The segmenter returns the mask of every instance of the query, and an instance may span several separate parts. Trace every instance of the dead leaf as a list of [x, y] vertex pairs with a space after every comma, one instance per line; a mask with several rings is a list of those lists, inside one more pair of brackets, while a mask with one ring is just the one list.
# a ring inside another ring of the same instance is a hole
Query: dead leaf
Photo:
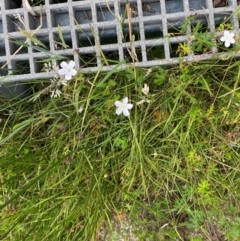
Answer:
[[23, 6], [27, 8], [28, 12], [30, 12], [31, 15], [36, 16], [36, 15], [28, 1], [29, 0], [22, 0], [22, 2]]

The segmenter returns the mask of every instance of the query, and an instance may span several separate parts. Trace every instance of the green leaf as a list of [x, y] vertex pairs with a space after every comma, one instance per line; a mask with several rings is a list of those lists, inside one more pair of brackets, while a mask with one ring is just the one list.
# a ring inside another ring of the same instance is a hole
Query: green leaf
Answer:
[[27, 32], [20, 27], [18, 27], [18, 29], [26, 38], [31, 40], [34, 44], [39, 45], [40, 45], [45, 48], [47, 49], [47, 46], [44, 44], [39, 40], [31, 34]]
[[108, 82], [108, 86], [112, 87], [116, 86], [116, 82], [114, 80], [110, 79]]
[[168, 71], [160, 68], [158, 73], [155, 74], [154, 78], [154, 82], [156, 85], [160, 85], [164, 83], [165, 82], [167, 77]]
[[120, 147], [122, 149], [126, 149], [128, 147], [128, 143], [127, 138], [123, 137], [124, 138], [118, 137], [115, 139], [115, 145], [116, 147]]
[[[46, 49], [39, 46], [32, 46], [32, 48], [38, 51], [46, 53], [46, 54], [55, 56], [57, 60], [58, 59], [60, 60], [65, 58], [67, 58], [60, 55], [57, 55], [51, 52]], [[31, 46], [27, 43], [20, 41], [9, 41], [17, 45], [25, 47], [29, 47]], [[42, 61], [42, 62], [46, 62], [46, 59], [45, 59], [43, 60]], [[38, 62], [40, 62], [39, 60]]]
[[65, 41], [63, 37], [62, 30], [60, 25], [58, 25], [58, 34], [61, 41], [62, 45], [64, 48], [68, 48], [68, 46]]

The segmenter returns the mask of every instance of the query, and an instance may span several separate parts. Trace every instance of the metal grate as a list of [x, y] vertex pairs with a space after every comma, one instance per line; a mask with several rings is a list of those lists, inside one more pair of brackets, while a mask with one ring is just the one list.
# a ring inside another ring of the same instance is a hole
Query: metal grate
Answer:
[[[120, 61], [125, 61], [131, 63], [131, 58], [129, 52], [130, 44], [128, 19], [120, 20], [124, 15], [126, 7], [126, 0], [87, 0], [83, 1], [69, 0], [61, 0], [59, 4], [57, 0], [41, 0], [45, 3], [42, 8], [43, 23], [41, 28], [36, 32], [35, 36], [46, 45], [49, 51], [54, 55], [58, 55], [65, 56], [75, 61], [77, 66], [80, 67], [82, 72], [97, 71], [102, 64], [104, 64], [102, 70], [106, 71], [114, 67]], [[189, 44], [190, 25], [188, 35], [180, 35], [176, 34], [177, 30], [181, 25], [186, 17], [194, 15], [200, 20], [207, 25], [210, 32], [214, 31], [218, 23], [226, 17], [230, 17], [229, 21], [234, 27], [236, 33], [239, 29], [239, 21], [235, 13], [236, 9], [238, 5], [237, 0], [228, 0], [227, 6], [219, 7], [214, 5], [212, 0], [128, 0], [131, 5], [132, 13], [131, 26], [135, 38], [134, 45], [136, 56], [135, 65], [143, 67], [172, 64], [178, 62], [178, 57], [171, 52], [180, 43], [184, 43]], [[2, 0], [0, 4], [0, 67], [4, 65], [12, 56], [19, 46], [11, 41], [26, 41], [25, 36], [19, 31], [17, 26], [24, 28], [19, 20], [14, 17], [15, 14], [20, 14], [28, 26], [32, 31], [38, 27], [40, 23], [40, 18], [41, 6], [32, 7], [37, 17], [32, 16], [24, 6], [19, 8], [10, 0]], [[43, 72], [41, 60], [49, 58], [49, 54], [37, 50], [35, 45], [31, 42], [30, 47], [26, 47], [16, 54], [1, 73], [1, 75], [13, 74], [2, 80], [3, 83], [18, 81], [24, 81], [45, 78], [50, 78], [54, 76], [56, 72]], [[191, 61], [209, 58], [212, 54], [189, 54], [185, 58], [185, 60]], [[61, 49], [58, 27], [60, 24], [64, 39], [69, 48]], [[103, 61], [102, 52], [108, 61], [108, 64]], [[216, 53], [217, 49], [213, 48], [211, 52]], [[155, 54], [151, 54], [153, 49], [155, 49]], [[56, 64], [60, 63], [52, 61]]]

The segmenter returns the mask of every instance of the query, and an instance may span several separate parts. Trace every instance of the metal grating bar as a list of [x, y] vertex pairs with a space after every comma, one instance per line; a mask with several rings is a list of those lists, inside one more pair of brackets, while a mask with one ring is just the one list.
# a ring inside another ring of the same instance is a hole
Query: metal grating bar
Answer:
[[[109, 70], [116, 66], [117, 62], [125, 60], [131, 64], [129, 35], [128, 20], [123, 18], [126, 7], [126, 0], [84, 0], [86, 1], [67, 0], [63, 3], [55, 3], [57, 0], [46, 0], [42, 8], [43, 24], [41, 28], [34, 34], [38, 39], [47, 46], [49, 52], [54, 56], [65, 56], [74, 60], [82, 72], [93, 72], [98, 70], [103, 63], [102, 71]], [[192, 15], [196, 15], [199, 20], [205, 22], [208, 26], [210, 32], [215, 31], [216, 23], [228, 16], [235, 32], [239, 32], [239, 21], [235, 13], [238, 6], [237, 0], [228, 0], [228, 5], [224, 7], [214, 7], [212, 0], [129, 0], [132, 11], [132, 19], [131, 24], [133, 33], [135, 38], [134, 45], [136, 57], [135, 66], [144, 67], [173, 64], [179, 61], [178, 56], [173, 55], [171, 49], [180, 43], [184, 42], [190, 44], [189, 36], [192, 26], [188, 26], [188, 34], [178, 36], [174, 34], [174, 29], [179, 28], [185, 18]], [[48, 53], [39, 51], [34, 43], [28, 42], [30, 46], [22, 49], [11, 58], [19, 46], [11, 41], [26, 41], [25, 36], [19, 31], [18, 26], [24, 28], [19, 20], [14, 17], [15, 14], [20, 14], [28, 27], [33, 31], [39, 26], [41, 7], [36, 5], [33, 9], [38, 16], [33, 16], [23, 7], [15, 6], [11, 0], [3, 0], [0, 4], [0, 67], [7, 63], [6, 69], [0, 72], [2, 76], [8, 76], [1, 81], [2, 83], [40, 79], [52, 78], [57, 72], [43, 72], [43, 65], [40, 61], [50, 57]], [[217, 53], [217, 48], [213, 47], [209, 54], [189, 54], [184, 57], [185, 61], [193, 61], [205, 59], [212, 57], [212, 53]], [[68, 47], [66, 50], [61, 47], [58, 29], [58, 25], [61, 26], [63, 37]], [[162, 54], [158, 56], [152, 56], [150, 53], [152, 48], [160, 48]], [[59, 64], [58, 59], [51, 62], [54, 66]], [[102, 54], [109, 60], [107, 65], [104, 61]], [[120, 67], [125, 68], [129, 64], [125, 64]]]

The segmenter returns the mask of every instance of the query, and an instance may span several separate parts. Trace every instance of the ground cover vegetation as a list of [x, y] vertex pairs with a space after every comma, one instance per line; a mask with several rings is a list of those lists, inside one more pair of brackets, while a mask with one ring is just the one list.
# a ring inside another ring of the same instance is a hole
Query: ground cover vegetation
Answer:
[[[240, 62], [235, 56], [239, 48], [239, 39], [232, 31], [228, 23], [221, 25], [222, 35], [213, 40], [213, 35], [201, 30], [202, 26], [199, 22], [194, 28], [192, 38], [192, 50], [187, 45], [180, 43], [175, 53], [179, 58], [179, 64], [163, 67], [137, 68], [132, 65], [123, 70], [114, 69], [106, 73], [102, 72], [83, 74], [79, 71], [74, 71], [75, 65], [70, 61], [61, 63], [59, 73], [62, 78], [50, 81], [38, 80], [32, 86], [32, 95], [24, 99], [0, 100], [0, 180], [1, 184], [0, 203], [0, 239], [5, 240], [117, 240], [142, 240], [146, 241], [177, 240], [202, 241], [209, 240], [229, 241], [240, 239], [240, 177], [239, 173], [240, 163], [239, 143], [240, 135], [240, 93], [239, 88]], [[203, 54], [214, 44], [228, 54], [221, 58], [196, 62], [183, 62], [183, 57], [191, 51]]]

